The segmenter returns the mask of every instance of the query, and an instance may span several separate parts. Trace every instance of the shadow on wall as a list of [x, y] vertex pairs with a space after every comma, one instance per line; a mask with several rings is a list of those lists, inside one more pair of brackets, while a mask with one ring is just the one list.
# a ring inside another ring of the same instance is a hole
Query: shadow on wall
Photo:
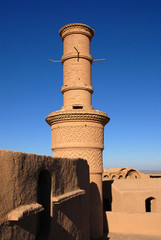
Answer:
[[[88, 196], [89, 188], [89, 170], [88, 166], [86, 162], [79, 159], [78, 158], [78, 162], [76, 166], [76, 172], [78, 184], [77, 188], [85, 190], [86, 194], [72, 198], [59, 204], [55, 204], [53, 208], [53, 216], [52, 221], [51, 236], [54, 236], [54, 239], [57, 240], [63, 239], [68, 240], [73, 240], [77, 239], [80, 240], [89, 239], [89, 194]], [[85, 167], [86, 164], [86, 169]]]
[[[87, 165], [85, 161], [78, 159], [76, 166], [76, 173], [78, 183], [77, 187], [81, 189], [85, 189], [86, 193], [85, 196], [80, 196], [57, 205], [54, 205], [52, 214], [53, 218], [50, 217], [51, 205], [51, 176], [49, 170], [44, 170], [40, 172], [38, 180], [37, 193], [37, 202], [44, 207], [44, 211], [38, 214], [37, 223], [37, 229], [36, 240], [45, 240], [54, 235], [54, 239], [64, 239], [73, 240], [77, 238], [82, 239], [88, 234], [88, 230], [82, 225], [88, 226], [87, 218], [85, 214], [88, 215], [88, 190], [89, 176], [88, 172], [89, 170], [87, 166], [85, 170], [85, 164]], [[60, 187], [63, 192], [64, 187], [61, 183], [62, 176], [58, 176], [59, 179], [56, 178], [57, 183], [55, 183], [57, 188]], [[85, 205], [83, 204], [84, 200], [86, 203]], [[84, 173], [84, 176], [81, 174]], [[84, 213], [84, 217], [82, 213]], [[61, 171], [61, 165], [60, 168]]]
[[104, 181], [102, 182], [103, 190], [103, 227], [104, 233], [109, 233], [108, 221], [106, 215], [106, 211], [112, 211], [112, 188], [113, 180], [106, 180], [108, 181]]
[[37, 217], [34, 215], [26, 217], [25, 218], [18, 221], [13, 221], [9, 223], [5, 223], [0, 226], [0, 239], [7, 240], [15, 239], [17, 240], [21, 239], [25, 240], [32, 239], [34, 240], [35, 239], [36, 229], [36, 225]]
[[38, 214], [37, 229], [36, 240], [47, 239], [50, 233], [51, 217], [50, 217], [51, 199], [51, 176], [49, 171], [48, 170], [44, 170], [40, 172], [38, 180], [37, 193], [37, 202], [43, 206], [44, 209], [45, 210]]
[[78, 197], [73, 199], [71, 199], [69, 200], [60, 204], [61, 205], [55, 205], [53, 211], [52, 225], [51, 232], [51, 236], [54, 236], [54, 239], [57, 240], [62, 239], [73, 240], [77, 238], [79, 239], [84, 239], [82, 238], [81, 238], [80, 227], [79, 215], [81, 214], [80, 209], [82, 208], [77, 208], [77, 210], [76, 211], [75, 206], [80, 204], [81, 202], [81, 196]]
[[90, 239], [100, 239], [101, 234], [102, 236], [103, 224], [103, 218], [102, 203], [102, 199], [100, 197], [100, 192], [96, 183], [95, 182], [91, 182], [90, 185]]

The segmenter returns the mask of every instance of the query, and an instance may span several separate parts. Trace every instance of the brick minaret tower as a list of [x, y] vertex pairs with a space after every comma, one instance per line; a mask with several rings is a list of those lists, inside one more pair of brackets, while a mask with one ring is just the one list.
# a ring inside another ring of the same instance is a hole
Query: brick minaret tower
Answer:
[[61, 110], [53, 112], [46, 118], [47, 123], [51, 126], [52, 138], [52, 149], [54, 157], [71, 158], [82, 158], [88, 160], [90, 175], [90, 229], [91, 239], [102, 237], [103, 233], [103, 221], [102, 198], [102, 174], [103, 170], [102, 159], [102, 151], [104, 147], [103, 143], [104, 141], [104, 125], [109, 122], [109, 117], [104, 112], [93, 110], [91, 103], [91, 95], [93, 92], [93, 88], [91, 85], [91, 65], [93, 61], [92, 57], [90, 54], [90, 43], [95, 31], [85, 24], [74, 23], [72, 24], [68, 24], [59, 30], [60, 35], [64, 44], [64, 52], [62, 57], [63, 71], [63, 80], [64, 82], [61, 90], [64, 97], [64, 105]]

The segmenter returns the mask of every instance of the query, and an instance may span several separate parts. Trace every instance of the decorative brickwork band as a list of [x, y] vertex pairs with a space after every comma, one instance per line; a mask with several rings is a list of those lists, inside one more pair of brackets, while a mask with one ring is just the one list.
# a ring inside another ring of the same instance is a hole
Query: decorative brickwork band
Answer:
[[79, 90], [83, 90], [87, 91], [91, 93], [93, 93], [93, 87], [90, 85], [66, 85], [61, 88], [62, 93], [63, 93], [70, 90], [75, 90], [75, 89]]
[[86, 148], [75, 148], [73, 151], [73, 148], [66, 148], [64, 149], [58, 149], [54, 150], [53, 148], [53, 157], [70, 158], [81, 158], [87, 160], [90, 168], [90, 173], [102, 173], [103, 169], [102, 164], [102, 152], [100, 149]]
[[52, 126], [52, 134], [54, 137], [52, 141], [52, 147], [53, 149], [65, 147], [90, 147], [103, 149], [103, 127], [99, 127], [87, 126], [86, 124], [78, 126], [80, 125], [74, 126], [76, 125], [66, 126], [58, 126], [56, 125]]
[[59, 123], [66, 121], [72, 121], [70, 122], [77, 121], [81, 121], [97, 122], [102, 124], [103, 126], [107, 124], [110, 119], [104, 112], [99, 111], [95, 110], [87, 111], [79, 110], [67, 111], [59, 110], [61, 111], [56, 111], [48, 115], [46, 119], [47, 123], [51, 126], [54, 124]]

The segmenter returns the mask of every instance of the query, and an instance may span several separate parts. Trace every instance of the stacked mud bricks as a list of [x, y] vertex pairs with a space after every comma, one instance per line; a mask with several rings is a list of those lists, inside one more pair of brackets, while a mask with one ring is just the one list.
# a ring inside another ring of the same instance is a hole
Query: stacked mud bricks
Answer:
[[104, 127], [109, 120], [109, 117], [103, 112], [92, 109], [91, 96], [93, 92], [93, 88], [91, 84], [91, 65], [93, 61], [92, 57], [90, 54], [90, 43], [95, 31], [85, 24], [73, 23], [74, 24], [69, 24], [61, 28], [59, 32], [64, 45], [64, 50], [61, 62], [63, 65], [63, 80], [62, 93], [64, 97], [64, 105], [61, 110], [50, 113], [46, 119], [46, 120], [51, 127], [52, 137], [52, 149], [54, 157], [71, 158], [79, 158], [86, 159], [89, 165], [90, 177], [90, 232], [91, 238], [100, 238], [103, 234], [103, 221], [102, 198], [102, 174], [103, 170], [102, 157], [102, 151], [104, 147]]

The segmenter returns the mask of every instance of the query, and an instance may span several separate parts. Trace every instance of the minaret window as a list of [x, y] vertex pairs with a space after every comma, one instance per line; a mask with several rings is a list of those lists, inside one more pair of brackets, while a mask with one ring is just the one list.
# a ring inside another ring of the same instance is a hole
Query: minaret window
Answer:
[[73, 106], [73, 109], [83, 109], [83, 106]]

